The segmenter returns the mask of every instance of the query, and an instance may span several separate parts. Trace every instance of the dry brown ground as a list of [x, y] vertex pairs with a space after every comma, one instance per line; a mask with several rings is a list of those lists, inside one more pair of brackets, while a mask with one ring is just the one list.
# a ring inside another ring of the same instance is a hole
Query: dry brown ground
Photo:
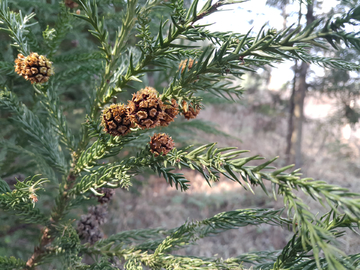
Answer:
[[[211, 189], [201, 176], [188, 170], [186, 174], [192, 185], [189, 191], [182, 193], [168, 186], [164, 180], [156, 177], [150, 177], [146, 179], [140, 179], [145, 185], [138, 191], [142, 194], [138, 196], [126, 191], [117, 191], [116, 198], [111, 205], [109, 222], [106, 226], [106, 231], [110, 234], [125, 230], [145, 228], [171, 228], [181, 225], [187, 220], [199, 220], [208, 218], [220, 212], [243, 208], [279, 208], [284, 207], [280, 198], [277, 202], [267, 196], [259, 189], [255, 190], [255, 195], [243, 189], [237, 184], [225, 179], [215, 183]], [[324, 120], [308, 120], [305, 125], [303, 146], [304, 158], [304, 175], [323, 180], [349, 188], [353, 191], [359, 192], [358, 182], [360, 178], [360, 167], [357, 161], [359, 157], [359, 140], [355, 138], [346, 141], [342, 136], [341, 127], [328, 123]], [[201, 112], [200, 118], [213, 121], [223, 130], [236, 137], [240, 138], [242, 142], [231, 139], [226, 139], [214, 136], [207, 136], [207, 141], [218, 141], [220, 146], [236, 146], [242, 149], [251, 150], [251, 154], [258, 154], [268, 158], [284, 154], [285, 147], [286, 123], [285, 114], [281, 113], [271, 116], [255, 113], [244, 105], [222, 105], [212, 106]], [[291, 234], [287, 228], [273, 227], [267, 226], [249, 226], [229, 231], [218, 236], [199, 240], [198, 244], [179, 251], [176, 254], [203, 256], [217, 256], [225, 258], [256, 250], [272, 250], [284, 248]], [[360, 237], [351, 232], [342, 239], [343, 245], [342, 249], [348, 254], [360, 252], [359, 243]], [[314, 202], [308, 196], [300, 195], [315, 213], [322, 210], [318, 203]], [[279, 166], [286, 165], [281, 156], [275, 165]], [[312, 99], [307, 110], [313, 113], [311, 109]]]

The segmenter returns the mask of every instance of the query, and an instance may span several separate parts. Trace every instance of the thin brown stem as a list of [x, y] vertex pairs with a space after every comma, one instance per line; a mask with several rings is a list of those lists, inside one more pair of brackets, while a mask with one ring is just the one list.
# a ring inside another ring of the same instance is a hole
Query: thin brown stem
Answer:
[[47, 252], [46, 245], [50, 244], [55, 238], [51, 236], [52, 234], [51, 229], [51, 225], [58, 223], [64, 215], [64, 213], [71, 199], [70, 199], [68, 195], [68, 191], [75, 185], [76, 176], [72, 169], [63, 185], [63, 186], [60, 190], [60, 197], [57, 201], [58, 203], [53, 207], [50, 219], [50, 224], [46, 227], [43, 230], [39, 246], [35, 247], [32, 256], [28, 260], [26, 264], [27, 268], [25, 269], [33, 269], [36, 265]]

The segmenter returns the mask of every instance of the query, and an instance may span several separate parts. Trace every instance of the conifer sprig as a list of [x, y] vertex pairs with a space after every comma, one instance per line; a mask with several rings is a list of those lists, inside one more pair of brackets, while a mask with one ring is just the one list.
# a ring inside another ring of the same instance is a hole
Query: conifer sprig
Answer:
[[[304, 248], [307, 244], [311, 245], [316, 260], [320, 260], [319, 253], [322, 250], [330, 266], [334, 269], [345, 269], [338, 261], [338, 255], [342, 252], [333, 246], [335, 238], [331, 236], [329, 229], [311, 213], [308, 207], [297, 197], [293, 191], [295, 189], [300, 189], [314, 199], [327, 204], [334, 210], [334, 216], [342, 213], [340, 209], [352, 218], [356, 220], [360, 219], [360, 194], [349, 192], [347, 189], [328, 184], [323, 181], [318, 181], [308, 178], [300, 179], [298, 169], [288, 174], [283, 172], [292, 167], [291, 165], [277, 170], [269, 166], [275, 159], [266, 162], [257, 166], [249, 166], [246, 164], [252, 160], [261, 159], [257, 156], [245, 158], [237, 158], [243, 151], [233, 151], [226, 153], [221, 152], [232, 149], [216, 149], [212, 143], [198, 148], [188, 153], [180, 151], [174, 152], [175, 154], [167, 156], [168, 160], [172, 165], [185, 166], [194, 170], [201, 172], [210, 185], [210, 181], [218, 180], [220, 172], [226, 176], [226, 177], [243, 185], [246, 184], [251, 189], [251, 185], [260, 185], [266, 194], [268, 194], [264, 181], [267, 180], [272, 183], [272, 189], [274, 197], [278, 194], [284, 196], [284, 203], [288, 210], [288, 217], [292, 216], [294, 231], [295, 227], [299, 231], [301, 242]], [[273, 170], [272, 172], [263, 172], [268, 169]], [[240, 177], [237, 176], [238, 172]]]
[[14, 67], [13, 65], [7, 62], [1, 61], [0, 62], [0, 72], [6, 74], [16, 74], [13, 67]]
[[141, 134], [147, 131], [139, 131], [131, 133], [123, 137], [112, 137], [114, 136], [106, 137], [103, 135], [98, 139], [87, 149], [81, 155], [78, 159], [76, 164], [75, 171], [77, 174], [83, 170], [88, 170], [97, 165], [96, 161], [103, 158], [112, 156], [116, 155], [124, 148], [126, 144], [139, 138]]
[[[132, 230], [124, 231], [114, 234], [110, 236], [106, 239], [99, 240], [95, 245], [96, 246], [106, 245], [110, 243], [115, 244], [113, 243], [118, 243], [131, 244], [135, 242], [135, 243], [146, 240], [160, 238], [168, 234], [169, 230], [161, 228], [157, 228], [159, 229], [148, 229]], [[88, 247], [84, 246], [84, 250]]]
[[[109, 90], [109, 82], [111, 78], [120, 57], [126, 44], [126, 41], [135, 23], [135, 19], [137, 0], [132, 0], [127, 2], [127, 9], [121, 30], [118, 34], [114, 43], [114, 47], [112, 50], [109, 42], [108, 33], [104, 28], [105, 22], [98, 17], [97, 6], [95, 2], [91, 4], [90, 0], [83, 1], [79, 0], [79, 4], [84, 8], [86, 15], [74, 15], [89, 22], [95, 29], [90, 31], [94, 36], [98, 38], [102, 45], [101, 50], [105, 53], [107, 62], [101, 84], [97, 92], [95, 104], [92, 109], [91, 117], [94, 118], [97, 114], [105, 102], [103, 102], [103, 98]], [[115, 89], [110, 89], [113, 93]]]
[[68, 166], [64, 154], [59, 148], [59, 143], [58, 136], [54, 133], [52, 129], [42, 123], [37, 115], [36, 115], [23, 104], [19, 102], [14, 94], [8, 91], [0, 91], [0, 107], [12, 113], [13, 115], [12, 119], [24, 133], [28, 135], [30, 140], [34, 143], [33, 147], [38, 146], [42, 147], [36, 147], [36, 151], [40, 153], [49, 164], [51, 166], [62, 172], [68, 172]]
[[322, 67], [339, 69], [344, 70], [355, 71], [359, 71], [360, 67], [357, 64], [345, 61], [341, 59], [332, 58], [328, 57], [322, 57], [310, 55], [308, 53], [304, 52], [298, 52], [297, 56], [304, 62], [317, 64], [317, 65]]
[[31, 151], [26, 149], [22, 147], [18, 144], [16, 144], [16, 141], [12, 142], [8, 140], [0, 139], [0, 145], [2, 149], [6, 149], [19, 155], [24, 156], [29, 159], [29, 163], [34, 161], [38, 169], [37, 173], [40, 173], [48, 179], [56, 179], [55, 173], [53, 169], [49, 166], [48, 165], [45, 159], [35, 151], [31, 150]]
[[[281, 226], [285, 228], [291, 224], [291, 220], [286, 219], [281, 217], [282, 210], [264, 209], [242, 209], [220, 213], [210, 218], [204, 220], [188, 222], [177, 228], [166, 231], [162, 233], [168, 236], [164, 239], [161, 239], [153, 241], [149, 241], [135, 246], [135, 249], [139, 249], [143, 251], [154, 251], [166, 248], [167, 252], [185, 247], [188, 245], [195, 244], [197, 240], [206, 237], [210, 237], [224, 232], [228, 230], [235, 229], [241, 227], [264, 224], [276, 226]], [[248, 219], [251, 215], [252, 219]]]
[[17, 47], [20, 53], [24, 55], [30, 55], [30, 49], [28, 43], [28, 37], [26, 36], [28, 32], [27, 28], [32, 26], [36, 23], [29, 23], [29, 21], [36, 15], [33, 13], [23, 16], [21, 12], [17, 13], [10, 11], [7, 0], [3, 0], [0, 4], [0, 24], [4, 24], [6, 28], [0, 28], [0, 30], [6, 31], [9, 35], [14, 41], [13, 46]]
[[[219, 75], [230, 74], [237, 76], [243, 75], [245, 71], [254, 71], [251, 66], [261, 66], [272, 61], [283, 61], [283, 59], [300, 59], [306, 62], [315, 63], [324, 66], [333, 67], [350, 70], [358, 70], [357, 65], [324, 57], [313, 57], [306, 53], [304, 49], [310, 44], [323, 48], [325, 43], [318, 41], [320, 39], [333, 39], [332, 43], [337, 44], [343, 39], [337, 36], [354, 36], [354, 40], [345, 44], [357, 48], [355, 33], [349, 33], [339, 32], [341, 28], [344, 24], [349, 23], [350, 19], [357, 20], [358, 18], [355, 11], [350, 11], [346, 20], [342, 20], [343, 24], [329, 28], [327, 25], [332, 23], [330, 18], [324, 26], [320, 28], [321, 20], [316, 21], [310, 26], [303, 29], [299, 27], [294, 30], [290, 27], [278, 33], [273, 30], [266, 30], [262, 28], [256, 37], [250, 37], [250, 32], [243, 36], [230, 36], [221, 43], [221, 47], [217, 50], [209, 48], [203, 52], [198, 61], [191, 70], [182, 72], [180, 78], [175, 77], [171, 85], [164, 93], [165, 98], [178, 97], [176, 98], [189, 96], [189, 89], [191, 89], [190, 93], [198, 89], [207, 89], [206, 84], [207, 81], [214, 81], [222, 79]], [[214, 90], [221, 95], [223, 91], [232, 93], [232, 88], [222, 87]], [[234, 93], [241, 94], [241, 89], [235, 89]], [[208, 76], [211, 74], [217, 75], [212, 77]], [[197, 38], [202, 39], [201, 34]], [[202, 81], [200, 76], [204, 76]]]
[[[171, 250], [181, 248], [191, 244], [199, 238], [210, 236], [232, 229], [244, 226], [264, 224], [287, 226], [292, 222], [280, 217], [282, 211], [265, 209], [243, 209], [241, 210], [231, 211], [218, 214], [211, 218], [199, 221], [188, 222], [177, 228], [169, 230], [158, 230], [147, 232], [152, 234], [158, 239], [158, 233], [168, 236], [164, 239], [159, 239], [151, 240], [139, 245], [127, 247], [123, 246], [128, 237], [139, 239], [136, 235], [132, 236], [128, 232], [123, 232], [108, 239], [99, 242], [93, 247], [87, 245], [83, 247], [82, 251], [91, 254], [100, 254], [111, 257], [115, 256], [127, 258], [129, 255], [140, 261], [145, 265], [152, 267], [156, 265], [163, 267], [174, 267], [177, 263], [184, 269], [193, 266], [193, 259], [198, 265], [199, 269], [210, 269], [211, 263], [215, 263], [213, 266], [216, 269], [235, 269], [241, 265], [241, 261], [229, 260], [217, 263], [216, 260], [206, 258], [202, 259], [192, 258], [190, 262], [188, 258], [168, 255]], [[145, 251], [153, 251], [151, 255]], [[254, 218], [249, 220], [249, 215]], [[165, 259], [170, 259], [168, 264]], [[144, 239], [141, 235], [140, 239]]]
[[54, 128], [57, 132], [61, 139], [61, 140], [72, 153], [76, 150], [76, 146], [75, 139], [68, 127], [66, 119], [62, 110], [59, 104], [59, 99], [56, 89], [53, 84], [49, 87], [45, 87], [39, 91], [43, 91], [41, 101], [43, 105], [49, 114], [50, 122]]
[[49, 52], [48, 53], [48, 57], [51, 58], [55, 54], [59, 47], [61, 43], [68, 33], [72, 28], [72, 25], [74, 18], [67, 8], [65, 6], [62, 2], [60, 5], [60, 12], [59, 12], [57, 21], [53, 28], [49, 28], [49, 25], [47, 28], [43, 33], [44, 40]]
[[[40, 211], [37, 207], [35, 209], [35, 204], [38, 200], [38, 199], [35, 193], [46, 181], [45, 179], [40, 179], [36, 180], [37, 176], [34, 176], [29, 180], [22, 182], [17, 182], [15, 185], [15, 189], [11, 191], [9, 187], [6, 187], [7, 183], [0, 179], [0, 184], [2, 188], [0, 190], [0, 207], [6, 211], [11, 211], [21, 218], [25, 223], [36, 223], [44, 225], [47, 221], [47, 217], [43, 214]], [[5, 191], [7, 192], [1, 192], [1, 190]]]
[[[198, 20], [196, 13], [197, 1], [195, 1], [188, 11], [185, 22], [178, 22], [173, 21], [173, 27], [170, 27], [167, 38], [163, 38], [163, 31], [162, 29], [165, 25], [165, 23], [160, 25], [159, 33], [153, 44], [151, 44], [152, 48], [150, 48], [151, 54], [144, 52], [136, 66], [135, 67], [131, 56], [130, 59], [129, 67], [125, 76], [120, 76], [116, 80], [116, 87], [111, 88], [101, 86], [99, 92], [100, 97], [97, 99], [101, 102], [97, 105], [101, 107], [112, 99], [114, 95], [131, 81], [139, 81], [138, 75], [150, 71], [144, 68], [150, 64], [157, 64], [164, 55], [173, 55], [182, 50], [182, 46], [172, 43], [181, 35], [190, 35], [196, 27], [203, 27], [201, 26], [193, 26], [192, 23]], [[219, 1], [219, 2], [211, 6], [204, 8], [201, 12], [207, 12], [208, 15], [216, 11], [218, 7], [236, 2]], [[124, 31], [131, 26], [133, 26], [133, 22], [127, 24], [125, 20], [123, 27]], [[138, 16], [141, 18], [142, 12], [146, 14], [147, 9], [141, 9]], [[131, 14], [132, 10], [129, 6], [128, 9], [127, 14]], [[109, 76], [106, 76], [107, 80], [111, 80]], [[104, 85], [104, 80], [101, 84]], [[92, 116], [97, 115], [93, 113]], [[195, 12], [195, 15], [191, 14]], [[111, 69], [110, 65], [108, 69]]]
[[[345, 23], [349, 23], [350, 19], [357, 19], [357, 12], [349, 12], [346, 18], [341, 19], [341, 23], [339, 23], [339, 18], [336, 19], [337, 23], [332, 22], [332, 28], [326, 26], [331, 23], [330, 18], [325, 26], [317, 32], [313, 33], [315, 28], [320, 25], [321, 20], [316, 21], [309, 27], [302, 30], [298, 27], [294, 32], [289, 28], [277, 34], [277, 32], [261, 30], [256, 38], [252, 38], [248, 37], [249, 33], [241, 38], [234, 38], [230, 35], [228, 40], [223, 42], [222, 47], [214, 53], [213, 51], [205, 53], [199, 58], [204, 60], [195, 72], [191, 72], [190, 76], [179, 83], [173, 84], [166, 92], [166, 97], [171, 96], [172, 91], [178, 95], [180, 91], [198, 78], [200, 74], [209, 74], [213, 73], [218, 74], [230, 73], [236, 75], [242, 75], [244, 71], [251, 70], [247, 65], [241, 65], [243, 57], [249, 56], [256, 57], [247, 59], [250, 64], [258, 63], [262, 65], [270, 60], [279, 60], [283, 57], [294, 58], [301, 58], [306, 60], [305, 54], [299, 56], [297, 50], [301, 50], [305, 43], [309, 43], [317, 46], [323, 47], [323, 45], [315, 40], [319, 38], [332, 38]], [[234, 2], [220, 1], [212, 5], [210, 0], [207, 2], [199, 13], [197, 13], [197, 1], [194, 1], [189, 9], [183, 21], [177, 23], [173, 18], [173, 27], [170, 25], [167, 37], [163, 38], [163, 34], [166, 23], [160, 25], [159, 33], [153, 42], [151, 37], [143, 31], [142, 37], [148, 42], [147, 48], [143, 53], [142, 60], [134, 67], [130, 57], [129, 68], [125, 76], [120, 76], [116, 84], [116, 89], [123, 89], [131, 80], [139, 80], [138, 75], [146, 72], [145, 67], [151, 63], [156, 65], [161, 63], [157, 56], [166, 54], [173, 55], [182, 50], [182, 46], [171, 43], [178, 38], [180, 34], [186, 36], [191, 40], [204, 39], [200, 32], [203, 26], [199, 26], [193, 25], [197, 20], [214, 12], [221, 6], [233, 3]], [[306, 59], [310, 62], [316, 62], [320, 64], [345, 68], [355, 68], [348, 65], [335, 64], [334, 61], [324, 58]], [[101, 96], [107, 96], [99, 105], [100, 107], [109, 101], [117, 91], [115, 88], [102, 87]], [[219, 94], [223, 91], [231, 93], [234, 89], [223, 86], [214, 90]], [[199, 84], [195, 89], [206, 89], [206, 86]], [[93, 7], [92, 12], [93, 19], [97, 17]], [[180, 95], [186, 97], [189, 93], [185, 91]], [[205, 80], [199, 80], [206, 82], [210, 78], [206, 76]], [[239, 89], [235, 89], [234, 93], [239, 94]], [[122, 29], [128, 29], [127, 24], [125, 24]], [[214, 77], [212, 79], [216, 81], [222, 79]], [[209, 62], [210, 57], [214, 57], [210, 63]], [[108, 88], [110, 92], [105, 95]], [[243, 48], [245, 43], [248, 48]], [[293, 46], [298, 43], [298, 47]], [[339, 42], [338, 38], [335, 42]], [[139, 17], [141, 20], [141, 13]]]
[[0, 267], [3, 269], [24, 269], [26, 266], [26, 262], [23, 261], [23, 260], [15, 258], [16, 257], [6, 257], [0, 256]]
[[105, 26], [104, 19], [100, 19], [98, 15], [98, 11], [96, 2], [94, 0], [92, 4], [90, 0], [84, 0], [86, 1], [78, 0], [80, 1], [76, 1], [79, 3], [83, 9], [85, 13], [85, 15], [73, 14], [73, 15], [90, 23], [94, 30], [89, 30], [89, 32], [93, 35], [100, 41], [101, 45], [100, 50], [105, 53], [107, 61], [111, 61], [111, 46], [109, 42], [109, 39], [107, 31], [105, 30]]
[[69, 191], [69, 195], [79, 195], [91, 190], [94, 194], [98, 195], [97, 189], [104, 186], [115, 188], [119, 187], [124, 188], [128, 188], [130, 185], [130, 179], [131, 175], [127, 173], [130, 169], [123, 165], [111, 165], [109, 166], [102, 166], [94, 170], [82, 177], [80, 181], [75, 185], [73, 189]]

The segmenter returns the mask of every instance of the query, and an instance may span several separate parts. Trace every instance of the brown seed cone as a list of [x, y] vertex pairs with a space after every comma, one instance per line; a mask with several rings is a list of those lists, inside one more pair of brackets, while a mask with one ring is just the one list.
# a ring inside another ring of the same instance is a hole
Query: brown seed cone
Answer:
[[107, 222], [107, 213], [108, 215], [107, 208], [109, 206], [105, 205], [99, 205], [95, 206], [90, 206], [88, 209], [88, 215], [92, 215], [94, 219], [99, 225], [103, 224]]
[[158, 93], [158, 92], [155, 88], [148, 86], [146, 86], [146, 87], [138, 91], [140, 93], [151, 93], [157, 95]]
[[70, 8], [74, 8], [78, 7], [78, 4], [71, 0], [65, 0], [65, 5]]
[[178, 105], [175, 99], [172, 99], [172, 100], [171, 104], [164, 105], [164, 114], [163, 119], [160, 120], [160, 125], [163, 126], [167, 126], [171, 123], [170, 122], [174, 121], [174, 119], [179, 112]]
[[142, 129], [146, 129], [153, 128], [160, 125], [160, 120], [163, 119], [164, 114], [163, 110], [164, 106], [161, 100], [157, 95], [156, 89], [149, 87], [144, 88], [146, 89], [142, 89], [135, 94], [133, 94], [133, 98], [128, 104], [128, 114], [132, 122]]
[[103, 234], [99, 227], [99, 223], [96, 219], [96, 217], [91, 214], [87, 214], [89, 215], [82, 215], [80, 220], [78, 221], [77, 228], [78, 236], [91, 244], [93, 244], [99, 240], [103, 238]]
[[173, 139], [168, 135], [164, 133], [160, 133], [158, 134], [154, 134], [151, 138], [150, 143], [149, 141], [150, 147], [150, 151], [156, 156], [158, 156], [162, 154], [164, 156], [168, 153], [173, 149], [175, 145]]
[[99, 203], [104, 204], [104, 203], [108, 203], [111, 199], [115, 192], [113, 189], [107, 188], [100, 188], [96, 191], [103, 194], [103, 196], [96, 196], [97, 199]]
[[[186, 66], [188, 66], [188, 68], [189, 70], [192, 69], [192, 68], [194, 64], [194, 60], [192, 59], [187, 60], [186, 58], [186, 60], [182, 60], [179, 65], [179, 69], [181, 69], [181, 73], [185, 70]], [[189, 61], [188, 65], [187, 64], [188, 60]], [[196, 61], [195, 64], [197, 63]]]
[[25, 58], [22, 54], [18, 54], [18, 58], [15, 61], [15, 71], [33, 84], [34, 83], [44, 83], [48, 81], [50, 76], [54, 74], [54, 70], [52, 66], [52, 62], [49, 61], [45, 56], [41, 55], [40, 56], [36, 53], [29, 53], [31, 54]]
[[19, 74], [20, 75], [21, 75], [23, 62], [25, 59], [25, 58], [22, 54], [18, 54], [18, 58], [16, 59], [15, 60], [15, 72]]
[[187, 105], [187, 102], [183, 101], [182, 104], [183, 111], [182, 113], [187, 120], [194, 119], [196, 118], [200, 111], [200, 107], [198, 105], [194, 106], [193, 106], [192, 102], [191, 105]]
[[125, 105], [123, 104], [113, 104], [103, 110], [102, 119], [102, 126], [104, 127], [104, 131], [108, 133], [113, 136], [124, 136], [130, 132], [130, 128], [131, 128], [135, 127], [128, 116], [128, 111]]
[[103, 233], [99, 227], [99, 226], [107, 221], [107, 208], [106, 204], [101, 206], [92, 206], [88, 208], [88, 214], [82, 215], [80, 219], [77, 224], [77, 230], [79, 237], [92, 244], [103, 238]]

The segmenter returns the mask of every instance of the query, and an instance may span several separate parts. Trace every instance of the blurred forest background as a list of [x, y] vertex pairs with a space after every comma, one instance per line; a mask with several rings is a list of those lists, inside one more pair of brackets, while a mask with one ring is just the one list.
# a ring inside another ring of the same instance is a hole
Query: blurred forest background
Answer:
[[[161, 128], [155, 131], [165, 131], [174, 137], [179, 146], [185, 141], [197, 144], [215, 141], [221, 146], [234, 146], [268, 158], [279, 156], [276, 167], [294, 163], [302, 169], [304, 175], [343, 186], [355, 192], [360, 192], [358, 185], [360, 178], [360, 130], [359, 73], [330, 69], [300, 62], [289, 62], [246, 74], [243, 80], [233, 82], [243, 86], [244, 92], [240, 99], [224, 101], [210, 95], [204, 96], [204, 107], [197, 119], [188, 121], [179, 118], [168, 128]], [[165, 180], [145, 171], [143, 175], [136, 178], [130, 190], [117, 190], [107, 210], [107, 221], [102, 228], [105, 235], [130, 229], [151, 228], [172, 228], [183, 224], [184, 220], [203, 219], [224, 211], [247, 207], [280, 208], [284, 205], [279, 197], [278, 202], [265, 196], [262, 191], [254, 189], [254, 195], [237, 184], [225, 179], [209, 187], [201, 175], [191, 171], [186, 173], [191, 185], [190, 189], [183, 193], [168, 185]], [[39, 25], [31, 29], [36, 37], [39, 33], [55, 45], [57, 40], [51, 40], [52, 28], [55, 24], [63, 24], [64, 38], [60, 44], [59, 50], [48, 56], [54, 63], [57, 81], [61, 81], [61, 76], [75, 79], [60, 87], [60, 101], [66, 109], [66, 116], [74, 131], [79, 130], [90, 94], [89, 88], [94, 87], [98, 72], [102, 67], [97, 60], [102, 57], [97, 51], [97, 44], [89, 35], [85, 23], [70, 16], [62, 22], [57, 20], [57, 14], [63, 12], [76, 12], [77, 6], [68, 1], [9, 1], [13, 10], [20, 9], [26, 13], [34, 11]], [[200, 256], [232, 257], [248, 251], [283, 248], [289, 239], [290, 233], [284, 228], [265, 226], [249, 226], [242, 229], [228, 231], [218, 236], [201, 240], [195, 245], [183, 250], [179, 254], [196, 254]], [[360, 1], [337, 1], [327, 14], [323, 14], [322, 1], [299, 5], [300, 1], [282, 0], [269, 0], [265, 2], [270, 8], [271, 14], [281, 14], [284, 28], [294, 23], [304, 25], [319, 17], [327, 17], [350, 9]], [[23, 97], [23, 102], [39, 109], [38, 114], [42, 113], [40, 106], [33, 101], [31, 87], [14, 73], [13, 67], [5, 64], [5, 60], [15, 59], [17, 51], [9, 46], [10, 40], [4, 32], [0, 32], [0, 83]], [[35, 165], [24, 158], [15, 162], [24, 162], [24, 171], [11, 171], [11, 154], [17, 149], [1, 148], [0, 158], [10, 170], [1, 170], [1, 177], [10, 184], [26, 175], [26, 168]], [[23, 240], [16, 227], [8, 228], [9, 220], [1, 220], [0, 225], [0, 254], [7, 254], [7, 247], [18, 246]], [[100, 11], [107, 21], [107, 28], [116, 29], [120, 22], [124, 1], [101, 1]], [[152, 72], [143, 78], [143, 83], [134, 83], [134, 91], [148, 85], [156, 88], [160, 93], [177, 67], [173, 66], [166, 72]], [[343, 50], [319, 51], [313, 53], [359, 63], [358, 55], [349, 49]], [[360, 244], [350, 231], [343, 241], [343, 251], [348, 254], [360, 252]], [[9, 119], [1, 123], [1, 135], [8, 138], [14, 128]], [[159, 10], [151, 19], [156, 32], [163, 11]], [[92, 58], [74, 59], [71, 54], [93, 52]], [[33, 51], [41, 52], [42, 46], [35, 38], [31, 47]], [[277, 83], [271, 74], [284, 72], [283, 82]], [[251, 27], [251, 22], [243, 22], [245, 26], [238, 30], [245, 34]], [[125, 92], [118, 99], [126, 103], [132, 92]], [[313, 205], [313, 212], [320, 211], [312, 200], [303, 196], [304, 201]], [[87, 212], [85, 204], [82, 212], [78, 212], [74, 219]], [[238, 8], [237, 12], [253, 12], [256, 21], [256, 10], [245, 11]], [[14, 142], [19, 143], [26, 138], [13, 138]], [[137, 44], [138, 38], [134, 36], [130, 43]], [[30, 235], [32, 225], [26, 225]]]

